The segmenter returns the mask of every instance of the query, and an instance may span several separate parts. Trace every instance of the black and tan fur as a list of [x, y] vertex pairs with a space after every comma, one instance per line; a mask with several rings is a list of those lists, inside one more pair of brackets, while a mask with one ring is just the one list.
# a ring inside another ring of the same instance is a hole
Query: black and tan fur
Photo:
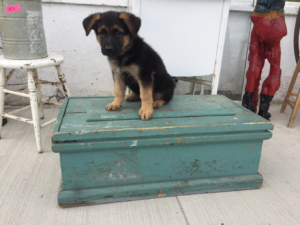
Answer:
[[[101, 47], [102, 54], [108, 56], [108, 60], [111, 68], [114, 80], [114, 88], [115, 98], [105, 109], [114, 111], [121, 109], [124, 98], [128, 101], [142, 101], [142, 106], [139, 112], [142, 120], [147, 120], [151, 118], [153, 113], [153, 108], [159, 108], [168, 102], [172, 99], [175, 86], [174, 80], [167, 72], [163, 62], [159, 55], [137, 35], [141, 25], [141, 19], [129, 13], [109, 11], [109, 12], [93, 14], [83, 20], [83, 24], [87, 37], [92, 29], [94, 30], [98, 41]], [[133, 91], [125, 97], [125, 91], [127, 85]]]

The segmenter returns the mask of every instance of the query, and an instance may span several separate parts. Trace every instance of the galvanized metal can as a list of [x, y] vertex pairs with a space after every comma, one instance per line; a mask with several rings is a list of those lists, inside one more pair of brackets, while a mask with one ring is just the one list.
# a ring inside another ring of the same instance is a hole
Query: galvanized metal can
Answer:
[[41, 0], [0, 0], [0, 32], [3, 50], [4, 57], [8, 59], [34, 59], [46, 57], [48, 56], [47, 51], [43, 21]]

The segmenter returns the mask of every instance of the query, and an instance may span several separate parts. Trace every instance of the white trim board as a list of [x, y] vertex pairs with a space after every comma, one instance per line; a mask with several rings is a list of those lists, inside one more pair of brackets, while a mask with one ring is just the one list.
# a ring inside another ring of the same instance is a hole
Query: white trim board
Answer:
[[141, 0], [128, 0], [128, 12], [130, 12], [139, 17], [141, 16]]
[[43, 3], [50, 3], [67, 4], [84, 5], [91, 5], [106, 6], [123, 7], [127, 7], [128, 3], [128, 0], [42, 0]]
[[211, 93], [212, 95], [216, 95], [218, 90], [220, 74], [221, 70], [222, 59], [223, 57], [223, 53], [225, 41], [227, 26], [228, 21], [230, 4], [230, 0], [224, 0], [223, 3], [223, 9], [221, 22], [219, 38], [216, 57], [215, 69], [212, 82], [212, 89]]
[[[254, 10], [254, 6], [248, 2], [246, 3], [243, 1], [234, 0], [233, 2], [232, 0], [230, 7], [230, 11], [243, 12], [251, 12], [251, 14]], [[284, 9], [285, 15], [297, 15], [300, 4], [300, 2], [287, 2], [285, 3], [285, 7]], [[254, 4], [256, 4], [255, 2]]]

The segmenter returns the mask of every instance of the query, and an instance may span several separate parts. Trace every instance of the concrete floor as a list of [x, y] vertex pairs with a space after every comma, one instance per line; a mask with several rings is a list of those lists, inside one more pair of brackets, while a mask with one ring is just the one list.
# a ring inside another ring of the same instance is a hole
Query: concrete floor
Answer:
[[[54, 126], [45, 127], [42, 131], [44, 154], [37, 154], [33, 129], [31, 125], [11, 120], [3, 129], [2, 138], [0, 142], [0, 225], [16, 224], [29, 225], [41, 224], [66, 225], [64, 224], [75, 225], [80, 224], [84, 225], [97, 224], [113, 225], [117, 224], [124, 225], [165, 224], [176, 225], [190, 224], [199, 225], [233, 225], [270, 225], [286, 225], [300, 224], [300, 112], [296, 120], [293, 129], [288, 129], [287, 125], [292, 109], [287, 109], [285, 114], [280, 114], [280, 105], [272, 105], [270, 110], [272, 114], [272, 120], [275, 124], [272, 139], [264, 142], [259, 172], [264, 176], [263, 188], [256, 190], [195, 195], [128, 202], [70, 208], [60, 208], [57, 204], [57, 197], [61, 174], [60, 172], [59, 155], [51, 152], [51, 143], [50, 136]], [[59, 108], [45, 109], [46, 119], [58, 115]], [[20, 115], [29, 117], [30, 112], [25, 112]]]

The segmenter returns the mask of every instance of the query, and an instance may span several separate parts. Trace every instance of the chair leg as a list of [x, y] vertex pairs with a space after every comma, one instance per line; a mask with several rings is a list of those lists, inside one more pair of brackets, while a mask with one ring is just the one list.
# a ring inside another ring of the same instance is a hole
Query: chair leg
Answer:
[[44, 119], [43, 102], [42, 104], [41, 98], [41, 94], [40, 85], [38, 83], [38, 74], [36, 68], [35, 70], [35, 78], [36, 88], [37, 100], [39, 109], [39, 113], [40, 119]]
[[40, 123], [39, 110], [37, 96], [37, 89], [35, 83], [34, 76], [35, 78], [35, 69], [29, 69], [27, 70], [28, 80], [28, 86], [30, 98], [30, 100], [32, 115], [33, 122], [35, 134], [36, 139], [37, 149], [39, 153], [42, 153], [42, 149], [41, 147], [42, 143], [41, 138], [41, 128]]
[[295, 120], [299, 106], [300, 106], [300, 88], [299, 91], [295, 104], [294, 108], [292, 112], [292, 113], [288, 126], [288, 128], [292, 128], [293, 126], [293, 124]]
[[[195, 89], [195, 83], [194, 82], [190, 82], [189, 93], [189, 95], [194, 95]], [[195, 78], [197, 77], [193, 77], [191, 78]]]
[[60, 65], [57, 65], [56, 68], [58, 73], [58, 77], [62, 85], [63, 89], [64, 92], [66, 97], [70, 97], [71, 96], [70, 94], [70, 90], [66, 81], [65, 76], [63, 73]]
[[200, 94], [203, 95], [204, 95], [204, 91], [205, 87], [202, 83], [201, 85], [201, 90]]
[[1, 138], [1, 134], [3, 122], [4, 116], [3, 118], [2, 114], [4, 111], [4, 107], [5, 93], [3, 91], [4, 87], [5, 89], [6, 79], [6, 70], [5, 68], [1, 68], [0, 79], [0, 140]]
[[300, 71], [300, 58], [296, 66], [292, 79], [290, 83], [289, 89], [288, 90], [283, 104], [280, 112], [283, 113], [284, 113], [288, 102], [287, 103], [287, 99], [289, 99], [291, 94], [294, 87], [294, 85], [297, 79], [299, 71]]

